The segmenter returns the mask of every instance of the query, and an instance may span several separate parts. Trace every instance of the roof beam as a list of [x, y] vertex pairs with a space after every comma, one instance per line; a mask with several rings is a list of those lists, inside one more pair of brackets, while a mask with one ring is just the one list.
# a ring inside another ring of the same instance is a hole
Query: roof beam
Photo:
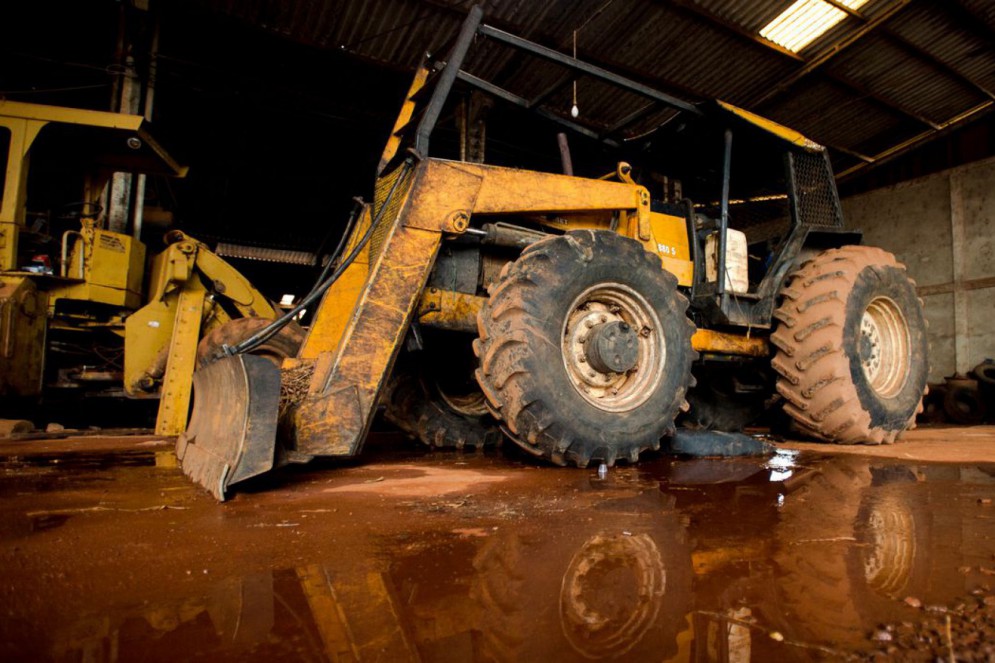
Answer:
[[988, 100], [942, 123], [940, 129], [926, 131], [887, 149], [876, 155], [869, 161], [856, 165], [838, 174], [836, 179], [843, 180], [848, 179], [861, 171], [870, 167], [876, 167], [894, 159], [920, 146], [930, 140], [961, 125], [977, 119], [995, 110], [995, 101]]
[[482, 23], [477, 33], [575, 71], [604, 81], [619, 88], [636, 93], [693, 115], [702, 114], [693, 104], [645, 85], [635, 80], [629, 79], [590, 63], [567, 55]]
[[[680, 8], [725, 30], [766, 49], [772, 50], [801, 63], [807, 62], [800, 56], [774, 43], [764, 39], [734, 23], [728, 21], [686, 0], [674, 0], [675, 4]], [[873, 92], [846, 78], [830, 72], [823, 72], [829, 79], [894, 112], [911, 119], [925, 126], [932, 128], [939, 126], [936, 122], [898, 104], [877, 93]], [[763, 103], [767, 99], [763, 97], [756, 105]], [[848, 12], [857, 13], [847, 8]]]
[[815, 57], [808, 60], [804, 66], [765, 94], [755, 103], [759, 105], [765, 103], [782, 93], [797, 82], [851, 46], [863, 37], [894, 16], [908, 5], [912, 0], [894, 0], [891, 6], [884, 10], [872, 19], [866, 20], [859, 29], [841, 39], [829, 47], [824, 49]]
[[959, 0], [933, 0], [932, 4], [950, 15], [961, 28], [973, 34], [979, 39], [985, 41], [990, 48], [995, 48], [995, 32], [983, 18], [972, 9], [966, 6]]
[[710, 23], [738, 36], [770, 50], [775, 51], [786, 57], [803, 64], [806, 60], [796, 53], [773, 42], [767, 40], [737, 24], [721, 17], [703, 8], [690, 0], [671, 0], [665, 3], [667, 7], [674, 7], [681, 10], [695, 18], [703, 19]]
[[[961, 72], [932, 54], [898, 34], [887, 28], [882, 28], [880, 31], [885, 37], [916, 58], [926, 62], [943, 72], [947, 76], [955, 79], [965, 85], [973, 88], [986, 97], [995, 100], [995, 94], [980, 83], [969, 76]], [[865, 23], [869, 20], [866, 17], [836, 0], [822, 0], [845, 12], [850, 16]], [[953, 4], [958, 4], [952, 0], [947, 0]], [[948, 5], [944, 3], [944, 7], [949, 9]], [[976, 23], [972, 21], [972, 26]]]
[[995, 93], [968, 75], [964, 74], [905, 38], [886, 30], [882, 32], [888, 39], [913, 56], [937, 69], [947, 76], [956, 80], [966, 86], [970, 87], [991, 100], [995, 100]]
[[618, 142], [579, 124], [565, 119], [550, 111], [540, 108], [533, 108], [528, 100], [502, 88], [462, 70], [456, 73], [458, 79], [493, 96], [504, 100], [519, 107], [532, 110], [540, 116], [562, 125], [582, 135], [605, 143], [612, 147], [620, 147]]

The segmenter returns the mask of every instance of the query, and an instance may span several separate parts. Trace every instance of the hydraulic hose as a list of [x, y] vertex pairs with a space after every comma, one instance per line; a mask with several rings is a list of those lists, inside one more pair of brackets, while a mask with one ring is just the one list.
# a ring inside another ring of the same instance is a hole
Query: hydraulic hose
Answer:
[[353, 230], [355, 223], [361, 212], [364, 202], [361, 197], [354, 197], [354, 206], [351, 212], [345, 228], [335, 248], [328, 258], [321, 272], [315, 281], [314, 285], [305, 297], [309, 296], [313, 291], [323, 283], [331, 270], [336, 264], [341, 256], [342, 251]]
[[[252, 336], [233, 346], [222, 345], [222, 356], [229, 356], [250, 352], [270, 339], [306, 308], [323, 295], [328, 289], [352, 263], [370, 240], [384, 213], [390, 206], [391, 201], [399, 185], [413, 166], [413, 159], [409, 157], [402, 165], [402, 171], [392, 185], [383, 203], [360, 240], [350, 253], [334, 270], [331, 275], [323, 280], [319, 279], [315, 287], [298, 304]], [[329, 260], [322, 273], [322, 277], [330, 270], [333, 261]], [[340, 247], [344, 246], [345, 234], [340, 242]]]

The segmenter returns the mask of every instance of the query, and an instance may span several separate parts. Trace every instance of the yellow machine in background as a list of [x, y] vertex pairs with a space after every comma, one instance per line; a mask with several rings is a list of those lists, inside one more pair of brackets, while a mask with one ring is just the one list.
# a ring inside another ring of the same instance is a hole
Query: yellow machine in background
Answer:
[[[241, 274], [202, 243], [176, 230], [166, 234], [166, 250], [146, 261], [146, 247], [136, 236], [108, 229], [98, 201], [116, 171], [183, 177], [187, 171], [154, 141], [142, 116], [37, 105], [0, 100], [0, 156], [6, 167], [0, 197], [0, 396], [9, 406], [42, 397], [51, 390], [120, 395], [136, 398], [161, 398], [155, 432], [166, 435], [179, 434], [185, 426], [199, 342], [202, 355], [253, 330], [253, 323], [233, 325], [235, 319], [274, 319], [276, 310]], [[73, 163], [85, 163], [82, 192], [82, 201], [70, 217], [29, 222], [28, 204], [30, 158], [40, 136], [60, 153], [71, 154]], [[300, 330], [290, 330], [290, 343]]]

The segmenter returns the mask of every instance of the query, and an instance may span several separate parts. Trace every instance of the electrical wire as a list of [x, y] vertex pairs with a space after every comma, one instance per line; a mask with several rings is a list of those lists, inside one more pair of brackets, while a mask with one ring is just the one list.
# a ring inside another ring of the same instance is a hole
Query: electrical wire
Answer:
[[0, 90], [0, 96], [12, 95], [39, 94], [61, 92], [76, 91], [80, 90], [93, 89], [108, 87], [109, 83], [72, 86], [48, 88], [36, 88], [16, 90]]
[[369, 241], [387, 209], [399, 185], [413, 166], [413, 159], [409, 156], [402, 166], [402, 171], [394, 182], [383, 203], [363, 236], [350, 253], [326, 280], [318, 282], [308, 295], [303, 298], [296, 306], [253, 335], [234, 346], [222, 345], [222, 356], [232, 356], [252, 351], [273, 337], [302, 311], [324, 294], [329, 288], [353, 262]]

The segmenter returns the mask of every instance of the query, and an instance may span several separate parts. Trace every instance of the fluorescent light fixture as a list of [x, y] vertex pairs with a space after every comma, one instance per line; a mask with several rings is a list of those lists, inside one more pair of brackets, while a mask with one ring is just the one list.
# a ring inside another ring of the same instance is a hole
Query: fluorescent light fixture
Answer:
[[[760, 36], [793, 52], [798, 52], [846, 18], [847, 12], [823, 0], [797, 0], [760, 31]], [[855, 11], [866, 4], [868, 0], [837, 0], [838, 3]]]
[[295, 297], [293, 294], [284, 294], [281, 298], [280, 302], [280, 306], [288, 307], [293, 306]]

